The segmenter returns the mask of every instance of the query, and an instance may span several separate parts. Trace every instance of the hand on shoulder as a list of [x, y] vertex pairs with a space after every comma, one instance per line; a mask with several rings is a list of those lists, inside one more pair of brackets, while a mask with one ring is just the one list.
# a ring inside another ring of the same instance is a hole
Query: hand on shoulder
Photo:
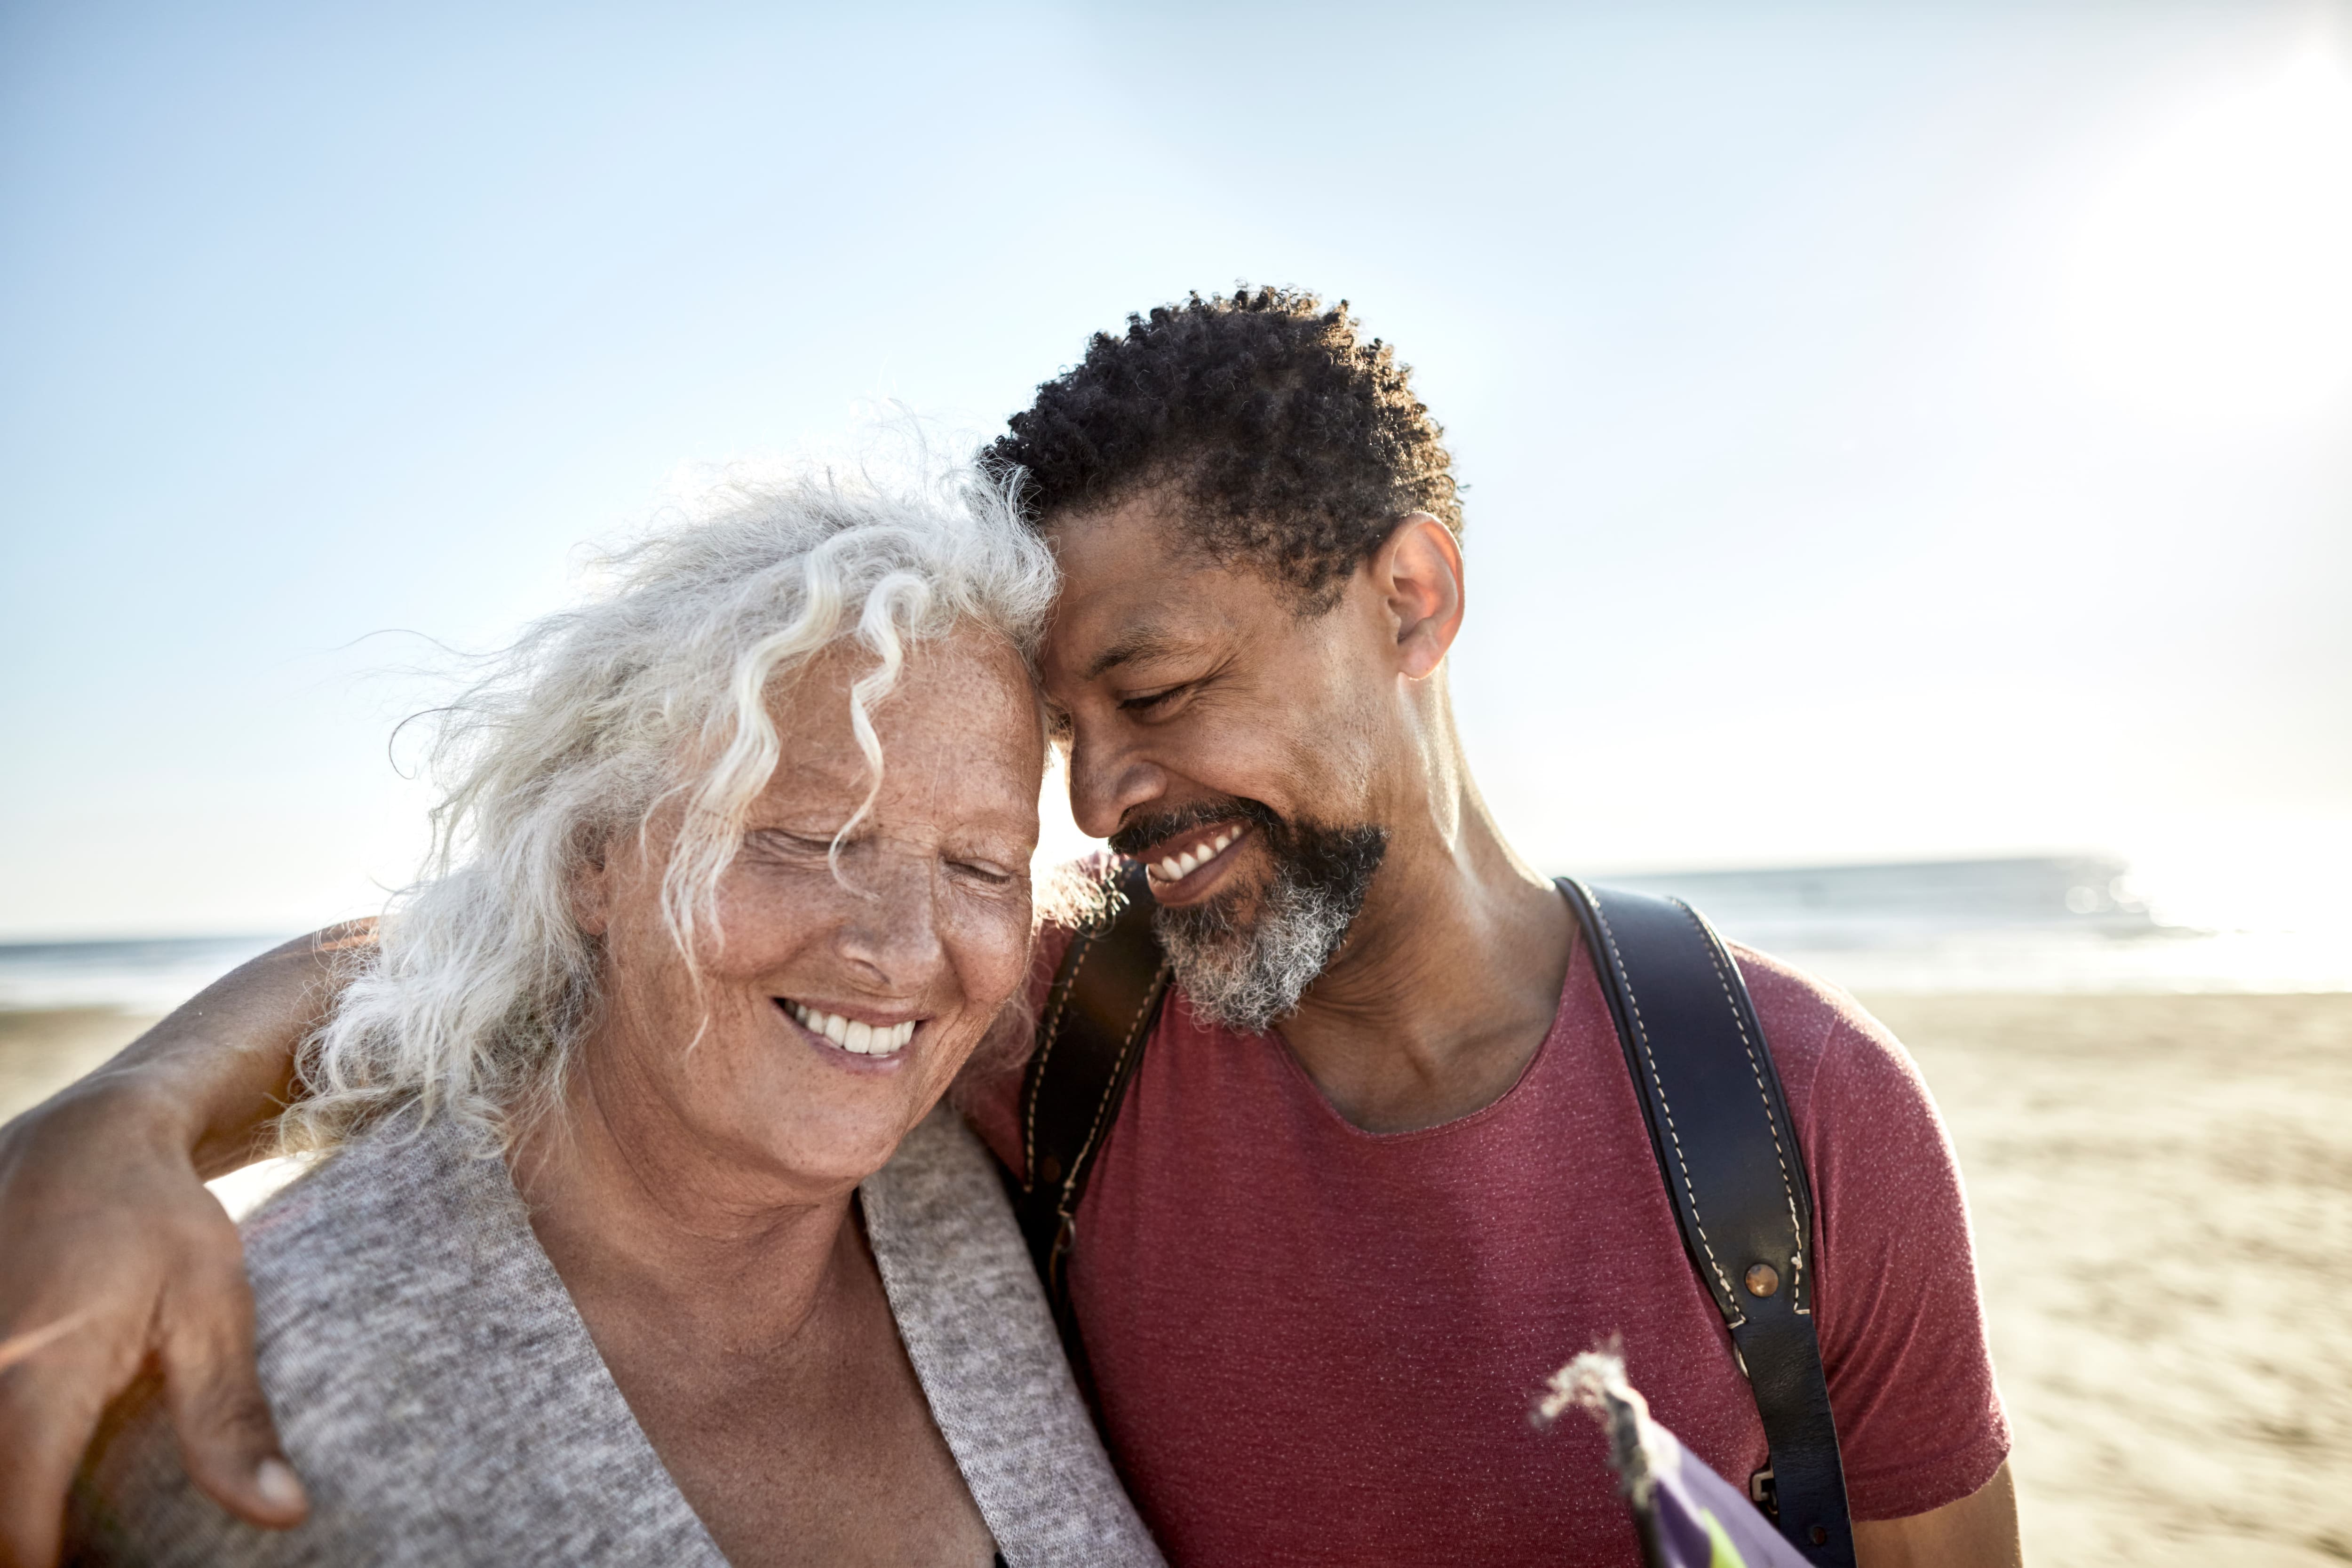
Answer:
[[306, 1510], [301, 1486], [285, 1459], [253, 1363], [253, 1309], [236, 1227], [202, 1184], [178, 1135], [142, 1115], [134, 1090], [100, 1082], [64, 1094], [0, 1130], [0, 1250], [10, 1261], [0, 1279], [0, 1563], [45, 1564], [56, 1560], [66, 1491], [106, 1407], [153, 1361], [191, 1478], [222, 1507], [255, 1524], [282, 1528], [300, 1521]]
[[98, 1071], [1, 1128], [0, 1131], [0, 1565], [41, 1565], [56, 1561], [68, 1488], [107, 1406], [152, 1363], [190, 1477], [223, 1508], [257, 1526], [289, 1528], [306, 1513], [302, 1487], [283, 1455], [254, 1362], [253, 1304], [237, 1230], [203, 1181], [242, 1165], [291, 1090], [295, 1044], [313, 1027], [350, 952], [373, 948], [372, 921], [302, 937], [246, 964], [171, 1015]]

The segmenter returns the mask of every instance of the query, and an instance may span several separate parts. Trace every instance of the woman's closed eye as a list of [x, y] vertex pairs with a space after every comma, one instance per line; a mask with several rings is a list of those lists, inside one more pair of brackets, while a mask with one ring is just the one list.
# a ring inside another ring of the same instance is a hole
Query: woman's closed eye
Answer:
[[835, 841], [831, 836], [820, 836], [781, 829], [760, 829], [748, 833], [744, 840], [747, 852], [766, 858], [799, 860], [813, 857], [824, 859], [831, 854]]

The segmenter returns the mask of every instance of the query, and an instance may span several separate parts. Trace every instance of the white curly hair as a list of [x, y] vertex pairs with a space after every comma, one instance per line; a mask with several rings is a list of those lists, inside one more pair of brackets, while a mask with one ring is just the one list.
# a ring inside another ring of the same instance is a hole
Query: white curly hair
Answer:
[[373, 959], [351, 976], [326, 1024], [301, 1050], [299, 1095], [280, 1121], [288, 1150], [331, 1149], [396, 1109], [456, 1118], [493, 1144], [559, 1101], [574, 1051], [597, 1006], [596, 946], [576, 922], [571, 896], [577, 874], [604, 842], [646, 828], [659, 809], [683, 807], [662, 888], [665, 921], [688, 962], [751, 807], [780, 758], [770, 706], [798, 668], [835, 643], [855, 642], [873, 657], [844, 714], [879, 787], [884, 760], [870, 716], [916, 644], [976, 626], [1034, 657], [1058, 581], [1049, 551], [1023, 522], [1011, 489], [965, 473], [896, 490], [814, 468], [766, 482], [733, 482], [709, 493], [691, 516], [610, 559], [609, 592], [531, 625], [457, 700], [439, 710], [430, 764], [446, 790], [433, 812], [434, 847], [420, 879], [393, 899]]

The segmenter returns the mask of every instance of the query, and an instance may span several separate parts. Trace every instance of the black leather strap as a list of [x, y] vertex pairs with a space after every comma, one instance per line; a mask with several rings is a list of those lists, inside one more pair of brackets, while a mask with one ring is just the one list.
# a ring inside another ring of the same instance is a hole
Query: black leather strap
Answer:
[[1042, 1014], [1021, 1097], [1024, 1172], [1013, 1204], [1074, 1367], [1091, 1397], [1090, 1377], [1068, 1296], [1066, 1268], [1076, 1236], [1075, 1217], [1092, 1169], [1164, 1001], [1170, 972], [1150, 926], [1155, 907], [1142, 866], [1122, 862], [1117, 897], [1106, 920], [1077, 933], [1066, 952]]
[[1694, 1268], [1722, 1314], [1754, 1394], [1770, 1453], [1768, 1495], [1780, 1531], [1810, 1561], [1828, 1568], [1852, 1568], [1854, 1560], [1842, 1466], [1812, 1312], [1812, 1198], [1778, 1075], [1738, 969], [1712, 929], [1683, 901], [1561, 880], [1559, 885], [1580, 918], [1602, 980], [1661, 1172]]

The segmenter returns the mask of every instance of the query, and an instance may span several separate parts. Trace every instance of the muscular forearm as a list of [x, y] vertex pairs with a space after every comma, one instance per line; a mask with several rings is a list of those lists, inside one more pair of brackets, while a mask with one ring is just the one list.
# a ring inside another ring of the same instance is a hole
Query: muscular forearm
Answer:
[[267, 1131], [292, 1091], [297, 1047], [323, 1019], [341, 984], [374, 950], [374, 921], [364, 920], [300, 937], [247, 963], [184, 1004], [100, 1068], [36, 1111], [78, 1121], [96, 1116], [119, 1133], [135, 1126], [187, 1151], [198, 1173], [207, 1179], [240, 1167], [267, 1152]]
[[338, 984], [374, 947], [371, 922], [317, 932], [257, 958], [197, 995], [100, 1069], [0, 1130], [0, 1568], [50, 1563], [58, 1553], [62, 1504], [77, 1464], [108, 1403], [147, 1366], [156, 1366], [189, 1473], [212, 1498], [251, 1523], [283, 1528], [304, 1517], [304, 1492], [280, 1448], [254, 1363], [252, 1310], [236, 1228], [198, 1180], [244, 1165], [267, 1147], [266, 1131], [293, 1089], [298, 1046], [325, 1016]]

